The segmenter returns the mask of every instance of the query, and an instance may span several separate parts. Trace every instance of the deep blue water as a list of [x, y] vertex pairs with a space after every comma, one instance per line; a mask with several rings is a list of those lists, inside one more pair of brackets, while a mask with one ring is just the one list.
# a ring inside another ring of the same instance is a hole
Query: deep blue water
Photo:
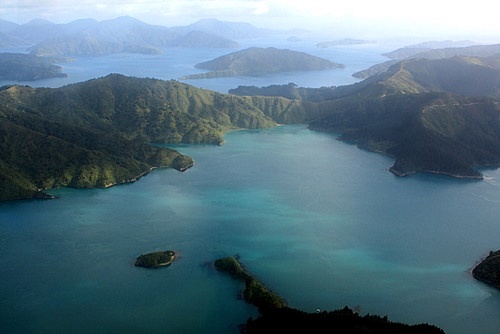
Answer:
[[[242, 284], [212, 269], [210, 262], [219, 257], [239, 254], [242, 262], [252, 274], [286, 299], [291, 306], [308, 311], [360, 306], [361, 313], [387, 315], [390, 320], [412, 323], [426, 322], [436, 324], [452, 334], [472, 333], [495, 333], [500, 327], [500, 292], [472, 279], [468, 270], [489, 251], [500, 248], [500, 169], [485, 170], [485, 181], [467, 181], [432, 175], [415, 175], [402, 179], [390, 173], [391, 159], [336, 140], [335, 135], [309, 131], [303, 124], [263, 130], [236, 131], [227, 134], [225, 146], [181, 145], [173, 147], [194, 158], [196, 166], [183, 173], [168, 169], [156, 170], [134, 183], [105, 189], [84, 190], [58, 189], [51, 192], [59, 197], [55, 200], [0, 203], [0, 333], [238, 333], [238, 325], [257, 312], [239, 298]], [[194, 72], [193, 64], [228, 52], [224, 50], [185, 51], [169, 54], [175, 59], [162, 65], [168, 54], [156, 56], [119, 55], [114, 57], [80, 59], [67, 65], [68, 83], [116, 72], [131, 75], [173, 78]], [[381, 60], [378, 45], [309, 50], [348, 65], [347, 70], [336, 70], [332, 73], [293, 73], [270, 77], [200, 80], [197, 85], [223, 91], [241, 84], [262, 85], [293, 82], [307, 86], [338, 85], [353, 81], [349, 74]], [[173, 266], [152, 271], [132, 266], [135, 259], [140, 253], [171, 248], [179, 253]], [[294, 49], [307, 49], [307, 45], [298, 43]]]

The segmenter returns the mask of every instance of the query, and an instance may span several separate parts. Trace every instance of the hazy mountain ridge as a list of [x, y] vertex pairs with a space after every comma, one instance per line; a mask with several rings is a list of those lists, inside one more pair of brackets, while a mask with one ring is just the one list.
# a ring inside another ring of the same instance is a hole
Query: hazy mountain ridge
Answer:
[[191, 31], [201, 31], [230, 39], [249, 39], [269, 36], [270, 33], [274, 33], [276, 32], [269, 29], [258, 28], [246, 22], [228, 22], [215, 19], [202, 19], [194, 23], [186, 26], [171, 27], [173, 30], [182, 34], [188, 33]]
[[[417, 52], [409, 52], [404, 58], [400, 59], [403, 56], [394, 56], [395, 59], [375, 65], [367, 69], [354, 73], [353, 76], [359, 78], [364, 79], [373, 75], [387, 71], [391, 66], [402, 60], [408, 60], [421, 58], [428, 59], [437, 59], [450, 58], [456, 56], [479, 57], [491, 57], [500, 54], [500, 44], [493, 44], [491, 45], [477, 45], [466, 47], [459, 47], [439, 49], [424, 49], [424, 51], [420, 50]], [[393, 52], [399, 52], [398, 50]]]
[[234, 76], [241, 75], [252, 76], [291, 71], [305, 71], [320, 70], [336, 68], [342, 68], [345, 66], [340, 64], [302, 52], [285, 49], [279, 49], [272, 47], [262, 48], [256, 47], [253, 47], [241, 50], [204, 62], [195, 65], [196, 68], [211, 70], [211, 72], [185, 76], [181, 79], [195, 79]]
[[464, 48], [474, 46], [478, 46], [482, 44], [471, 41], [466, 40], [458, 41], [446, 40], [444, 41], [429, 41], [403, 47], [393, 51], [382, 54], [389, 58], [393, 59], [397, 59], [401, 60], [417, 54], [430, 51], [434, 49]]
[[11, 26], [3, 32], [3, 38], [0, 34], [0, 43], [9, 46], [30, 46], [29, 50], [33, 54], [47, 56], [61, 55], [65, 56], [84, 55], [97, 56], [107, 54], [123, 52], [142, 53], [147, 54], [157, 52], [166, 47], [202, 47], [233, 48], [238, 46], [237, 42], [206, 30], [187, 28], [183, 30], [156, 25], [151, 25], [130, 17], [120, 17], [112, 20], [98, 21], [90, 19], [73, 21], [67, 24], [56, 24], [43, 20], [34, 20], [23, 25]]

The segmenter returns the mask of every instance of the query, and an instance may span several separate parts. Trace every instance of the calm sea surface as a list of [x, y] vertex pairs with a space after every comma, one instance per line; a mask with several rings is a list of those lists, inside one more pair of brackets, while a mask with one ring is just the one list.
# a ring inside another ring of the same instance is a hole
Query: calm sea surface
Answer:
[[[51, 192], [59, 197], [55, 200], [0, 203], [0, 333], [238, 333], [238, 326], [258, 312], [240, 299], [241, 283], [214, 270], [210, 263], [216, 258], [238, 254], [248, 271], [286, 299], [290, 306], [313, 312], [317, 309], [330, 310], [347, 306], [360, 308], [362, 314], [387, 315], [390, 320], [411, 323], [427, 322], [440, 326], [449, 334], [496, 333], [500, 327], [500, 292], [472, 279], [469, 269], [491, 250], [500, 249], [500, 169], [484, 170], [485, 181], [469, 181], [431, 175], [416, 175], [401, 179], [387, 171], [394, 161], [384, 156], [364, 151], [337, 140], [335, 135], [310, 131], [303, 124], [263, 130], [238, 131], [227, 133], [225, 146], [183, 145], [173, 147], [195, 159], [195, 166], [183, 173], [168, 169], [156, 170], [134, 183], [105, 189], [83, 190], [58, 189]], [[137, 72], [138, 56], [120, 55], [129, 66], [116, 69], [103, 58], [88, 59], [67, 64], [71, 79], [104, 72], [105, 68], [129, 75], [154, 76], [152, 70], [163, 71], [158, 62], [142, 60], [144, 75]], [[231, 79], [202, 82], [222, 91], [240, 84], [283, 83], [313, 80], [311, 73], [304, 75], [291, 74], [270, 78]], [[134, 259], [142, 253], [163, 249], [176, 250], [178, 258], [171, 267], [154, 270], [133, 267]], [[380, 55], [366, 46], [357, 46], [349, 52], [345, 47], [336, 49], [341, 63], [351, 60], [351, 69], [380, 61]], [[344, 84], [343, 80], [353, 80], [341, 70], [336, 70], [338, 75], [330, 84], [322, 84], [333, 74], [317, 75], [317, 86]], [[187, 65], [172, 77], [196, 71]], [[84, 73], [84, 66], [90, 66], [94, 73]], [[322, 49], [315, 52], [333, 53], [334, 49]], [[201, 61], [212, 57], [193, 54]]]

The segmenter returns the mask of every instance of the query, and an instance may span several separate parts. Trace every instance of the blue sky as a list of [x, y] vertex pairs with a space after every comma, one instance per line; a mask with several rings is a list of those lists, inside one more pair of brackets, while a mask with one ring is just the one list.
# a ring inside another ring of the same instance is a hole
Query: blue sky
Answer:
[[500, 39], [500, 21], [498, 17], [500, 6], [497, 0], [453, 1], [445, 0], [421, 0], [415, 1], [393, 0], [342, 0], [309, 0], [305, 1], [283, 0], [109, 0], [2, 0], [0, 11], [0, 18], [17, 23], [25, 23], [34, 18], [42, 18], [58, 23], [65, 23], [81, 18], [109, 19], [125, 15], [133, 16], [148, 23], [170, 26], [188, 24], [203, 18], [216, 18], [229, 21], [244, 21], [262, 27], [291, 29], [296, 28], [343, 30], [355, 34], [435, 35], [439, 37], [453, 36], [466, 38], [476, 35], [482, 35]]

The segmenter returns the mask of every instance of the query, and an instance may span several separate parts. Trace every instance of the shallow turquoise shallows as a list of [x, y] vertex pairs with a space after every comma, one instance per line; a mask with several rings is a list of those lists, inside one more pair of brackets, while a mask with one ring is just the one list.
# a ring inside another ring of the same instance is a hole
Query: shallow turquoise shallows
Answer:
[[[258, 312], [240, 298], [242, 284], [214, 270], [210, 263], [217, 258], [237, 254], [249, 272], [287, 300], [290, 306], [310, 311], [359, 306], [362, 314], [387, 315], [391, 321], [435, 324], [450, 334], [492, 334], [500, 328], [500, 292], [472, 279], [468, 269], [491, 250], [500, 249], [500, 169], [484, 170], [485, 181], [468, 181], [433, 175], [415, 175], [400, 179], [387, 170], [394, 161], [379, 154], [367, 152], [337, 140], [335, 135], [311, 131], [301, 124], [264, 130], [228, 132], [225, 146], [175, 146], [178, 150], [193, 157], [196, 165], [184, 173], [168, 169], [156, 170], [135, 183], [96, 190], [55, 189], [56, 200], [0, 203], [0, 333], [238, 333], [240, 325]], [[134, 259], [142, 253], [163, 249], [175, 250], [179, 256], [170, 267], [153, 270], [134, 267]]]

